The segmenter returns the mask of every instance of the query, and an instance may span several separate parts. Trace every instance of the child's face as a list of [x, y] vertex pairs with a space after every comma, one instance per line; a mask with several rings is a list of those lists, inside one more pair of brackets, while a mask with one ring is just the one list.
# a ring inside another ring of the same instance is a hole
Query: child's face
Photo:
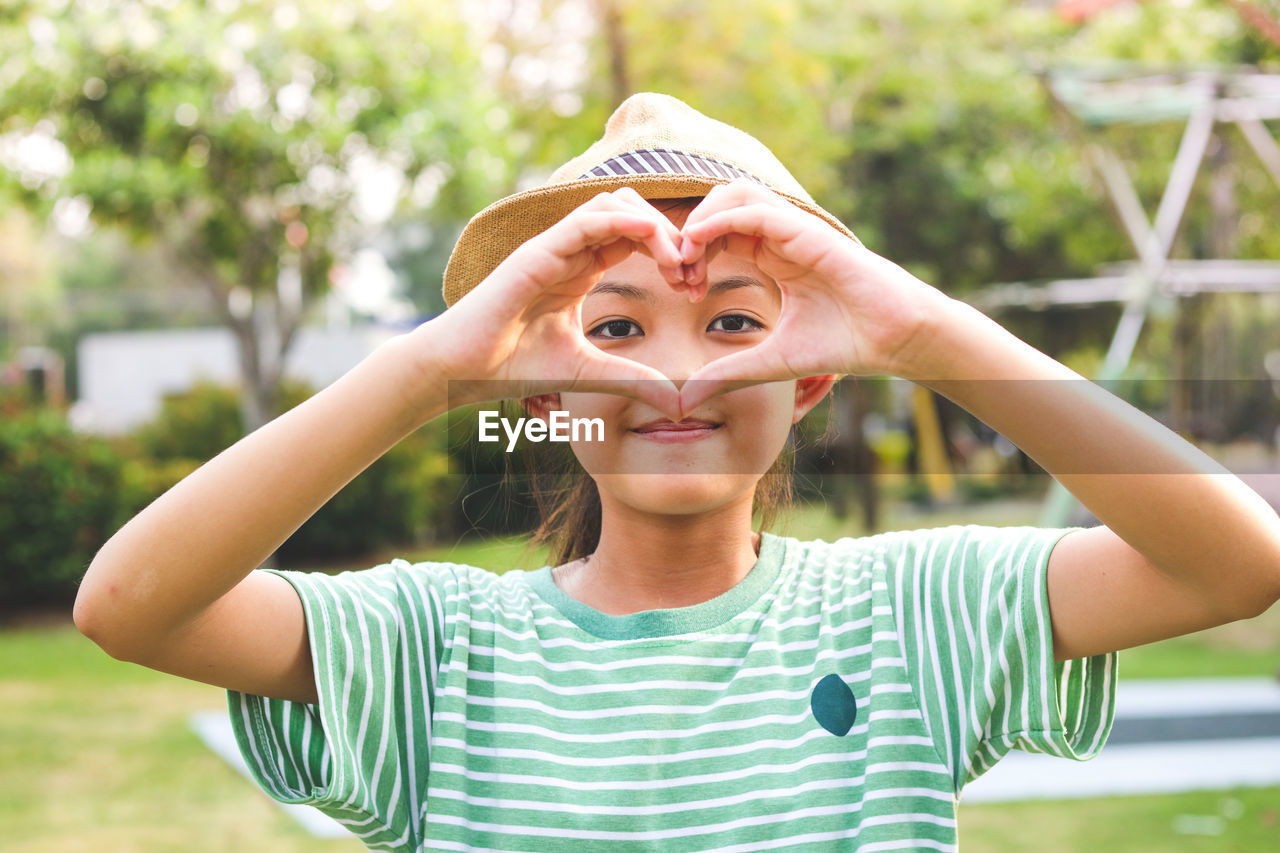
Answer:
[[[572, 446], [580, 462], [597, 483], [604, 503], [612, 498], [634, 508], [662, 514], [685, 514], [708, 511], [751, 495], [757, 482], [781, 453], [791, 427], [823, 394], [798, 396], [796, 380], [761, 384], [728, 392], [706, 401], [679, 425], [702, 421], [702, 428], [681, 432], [660, 429], [666, 417], [645, 403], [614, 395], [586, 393], [560, 393], [559, 406], [573, 418], [600, 418], [604, 424], [604, 442], [576, 441]], [[608, 271], [582, 304], [583, 335], [604, 351], [655, 367], [679, 385], [707, 362], [762, 342], [776, 326], [782, 305], [780, 286], [748, 261], [721, 253], [709, 263], [709, 294], [696, 304], [664, 281], [652, 259], [637, 253]]]

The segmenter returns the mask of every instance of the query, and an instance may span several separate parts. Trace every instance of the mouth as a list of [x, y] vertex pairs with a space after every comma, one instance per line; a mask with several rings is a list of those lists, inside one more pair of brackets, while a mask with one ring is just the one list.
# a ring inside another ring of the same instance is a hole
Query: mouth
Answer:
[[665, 443], [684, 443], [696, 441], [711, 435], [724, 424], [693, 418], [676, 422], [666, 419], [660, 419], [643, 424], [630, 431], [645, 439]]

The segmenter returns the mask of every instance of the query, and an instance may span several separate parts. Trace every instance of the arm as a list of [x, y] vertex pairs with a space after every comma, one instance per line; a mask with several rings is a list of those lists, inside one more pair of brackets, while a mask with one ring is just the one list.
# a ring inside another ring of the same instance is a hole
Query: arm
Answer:
[[836, 373], [897, 375], [924, 384], [951, 398], [1019, 446], [1071, 491], [1106, 526], [1065, 535], [1050, 555], [1048, 585], [1056, 658], [1069, 659], [1146, 643], [1259, 614], [1280, 599], [1280, 518], [1259, 496], [1202, 453], [1147, 416], [1023, 342], [974, 309], [957, 302], [764, 189], [739, 181], [713, 190], [683, 225], [682, 253], [693, 298], [705, 287], [705, 260], [721, 250], [750, 259], [784, 288], [783, 311], [773, 332], [763, 343], [703, 366], [681, 389], [685, 412], [725, 389], [766, 381]]
[[1064, 536], [1050, 556], [1048, 582], [1056, 658], [1063, 660], [1126, 648], [1261, 614], [1280, 598], [1280, 519], [1261, 497], [1203, 453], [1149, 417], [1020, 340], [971, 307], [949, 300], [940, 302], [921, 327], [901, 372], [954, 400], [1016, 444], [1060, 482], [1106, 526]]
[[445, 378], [434, 366], [436, 330], [429, 325], [387, 343], [332, 386], [238, 442], [174, 487], [116, 533], [95, 557], [82, 583], [74, 611], [77, 627], [115, 657], [189, 678], [252, 693], [315, 701], [315, 690], [301, 604], [291, 586], [278, 576], [251, 572], [331, 496], [409, 432], [446, 410]]
[[277, 576], [252, 571], [338, 490], [402, 438], [453, 405], [584, 387], [645, 398], [664, 413], [676, 411], [677, 389], [657, 370], [602, 352], [584, 337], [577, 316], [579, 303], [604, 270], [640, 250], [658, 259], [673, 284], [679, 264], [674, 225], [631, 190], [599, 195], [515, 251], [488, 278], [439, 317], [382, 346], [336, 383], [232, 446], [171, 489], [118, 531], [95, 557], [81, 585], [74, 611], [76, 626], [116, 658], [250, 694], [312, 702], [317, 698], [302, 604], [290, 584]]

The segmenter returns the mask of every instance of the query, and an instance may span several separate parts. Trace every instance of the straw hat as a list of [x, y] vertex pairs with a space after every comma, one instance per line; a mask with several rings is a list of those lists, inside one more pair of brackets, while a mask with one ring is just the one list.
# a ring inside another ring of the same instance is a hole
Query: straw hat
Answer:
[[707, 117], [676, 98], [661, 94], [641, 93], [626, 99], [608, 120], [604, 136], [582, 154], [555, 170], [546, 184], [496, 201], [473, 217], [463, 231], [451, 255], [444, 276], [443, 294], [449, 307], [491, 273], [511, 252], [599, 193], [630, 186], [644, 198], [673, 198], [705, 195], [713, 187], [743, 176], [758, 182], [807, 211], [816, 215], [856, 242], [853, 233], [834, 216], [820, 207], [765, 146], [741, 130]]

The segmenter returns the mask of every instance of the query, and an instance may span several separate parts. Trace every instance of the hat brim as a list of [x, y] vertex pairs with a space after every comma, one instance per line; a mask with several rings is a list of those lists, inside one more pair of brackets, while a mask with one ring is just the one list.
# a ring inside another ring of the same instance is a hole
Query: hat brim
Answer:
[[[443, 295], [447, 306], [451, 306], [492, 273], [495, 268], [521, 245], [552, 226], [574, 210], [600, 193], [630, 187], [647, 199], [701, 196], [729, 180], [686, 174], [638, 174], [634, 175], [594, 177], [530, 189], [501, 199], [474, 216], [463, 230], [449, 259], [444, 276]], [[813, 203], [773, 189], [779, 196], [822, 219], [844, 235], [861, 245], [856, 236], [838, 219]]]

